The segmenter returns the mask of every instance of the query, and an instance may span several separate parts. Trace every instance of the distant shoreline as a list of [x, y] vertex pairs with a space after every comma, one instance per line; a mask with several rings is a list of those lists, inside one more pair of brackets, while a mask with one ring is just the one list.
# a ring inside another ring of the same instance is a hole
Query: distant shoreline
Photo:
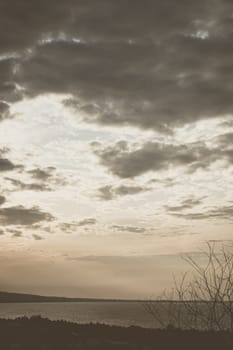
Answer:
[[133, 299], [124, 299], [92, 298], [73, 298], [65, 297], [49, 296], [45, 296], [30, 294], [18, 293], [4, 292], [0, 292], [0, 303], [49, 303], [47, 302], [54, 303], [58, 303], [62, 302], [66, 303], [77, 302], [147, 302], [147, 300]]
[[[3, 292], [0, 291], [0, 304], [3, 303], [56, 303], [89, 302], [109, 302], [138, 303], [166, 303], [164, 302], [182, 303], [182, 301], [176, 300], [159, 300], [153, 299], [155, 300], [147, 299], [125, 299], [91, 298], [79, 298], [65, 297], [49, 296], [45, 296], [30, 294], [23, 293]], [[209, 303], [203, 300], [202, 303]], [[190, 300], [193, 303], [198, 302]]]

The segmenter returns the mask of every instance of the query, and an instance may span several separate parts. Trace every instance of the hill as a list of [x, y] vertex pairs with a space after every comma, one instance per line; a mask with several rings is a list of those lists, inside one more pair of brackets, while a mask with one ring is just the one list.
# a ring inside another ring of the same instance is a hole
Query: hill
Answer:
[[5, 292], [1, 292], [0, 290], [0, 303], [21, 303], [34, 302], [38, 303], [43, 302], [115, 302], [119, 301], [124, 302], [137, 302], [141, 300], [120, 299], [109, 299], [87, 298], [69, 298], [65, 297], [47, 296], [36, 295], [30, 294], [19, 293]]
[[18, 303], [23, 302], [21, 303], [34, 302], [71, 302], [92, 301], [98, 301], [98, 299], [78, 298], [70, 298], [51, 296], [45, 296], [26, 294], [16, 293], [4, 292], [0, 292], [0, 303]]

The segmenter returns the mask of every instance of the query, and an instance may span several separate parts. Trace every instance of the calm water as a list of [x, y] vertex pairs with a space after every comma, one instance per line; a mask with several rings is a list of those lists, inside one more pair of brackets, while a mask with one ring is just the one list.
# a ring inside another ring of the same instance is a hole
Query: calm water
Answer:
[[4, 304], [0, 303], [0, 318], [14, 318], [26, 315], [26, 316], [39, 315], [46, 317], [52, 320], [65, 320], [80, 323], [85, 323], [96, 322], [114, 325], [125, 326], [136, 325], [144, 327], [156, 327], [155, 321], [153, 319], [150, 315], [146, 313], [141, 304], [137, 302], [81, 302], [77, 303], [10, 303]]

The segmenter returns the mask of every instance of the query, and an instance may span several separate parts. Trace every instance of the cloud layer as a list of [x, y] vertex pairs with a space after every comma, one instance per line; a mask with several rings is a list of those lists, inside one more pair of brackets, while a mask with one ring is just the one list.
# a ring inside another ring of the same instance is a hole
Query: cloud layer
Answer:
[[146, 0], [143, 4], [138, 0], [119, 1], [111, 0], [101, 0], [97, 7], [93, 2], [81, 0], [75, 1], [69, 0], [32, 2], [22, 1], [19, 6], [11, 1], [4, 0], [1, 5], [0, 18], [1, 28], [0, 47], [3, 57], [0, 63], [0, 70], [3, 75], [0, 88], [5, 95], [1, 110], [7, 109], [6, 101], [12, 101], [22, 97], [22, 90], [24, 95], [34, 95], [48, 93], [69, 93], [74, 97], [66, 103], [82, 112], [84, 120], [101, 124], [124, 125], [131, 125], [170, 133], [172, 128], [205, 118], [210, 118], [233, 113], [232, 94], [232, 82], [231, 75], [233, 68], [232, 31], [232, 15], [233, 5], [228, 1], [199, 0], [192, 4], [185, 0], [178, 2]]

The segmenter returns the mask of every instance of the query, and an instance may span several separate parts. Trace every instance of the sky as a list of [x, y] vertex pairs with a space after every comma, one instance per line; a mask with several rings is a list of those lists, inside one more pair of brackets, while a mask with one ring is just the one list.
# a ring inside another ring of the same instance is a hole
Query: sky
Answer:
[[164, 288], [170, 288], [173, 275], [178, 275], [187, 268], [181, 257], [185, 254], [197, 254], [206, 241], [230, 242], [233, 237], [233, 97], [233, 4], [231, 0], [143, 0], [39, 0], [2, 0], [0, 4], [0, 271], [0, 290], [51, 295], [108, 298], [146, 298], [159, 295]]

